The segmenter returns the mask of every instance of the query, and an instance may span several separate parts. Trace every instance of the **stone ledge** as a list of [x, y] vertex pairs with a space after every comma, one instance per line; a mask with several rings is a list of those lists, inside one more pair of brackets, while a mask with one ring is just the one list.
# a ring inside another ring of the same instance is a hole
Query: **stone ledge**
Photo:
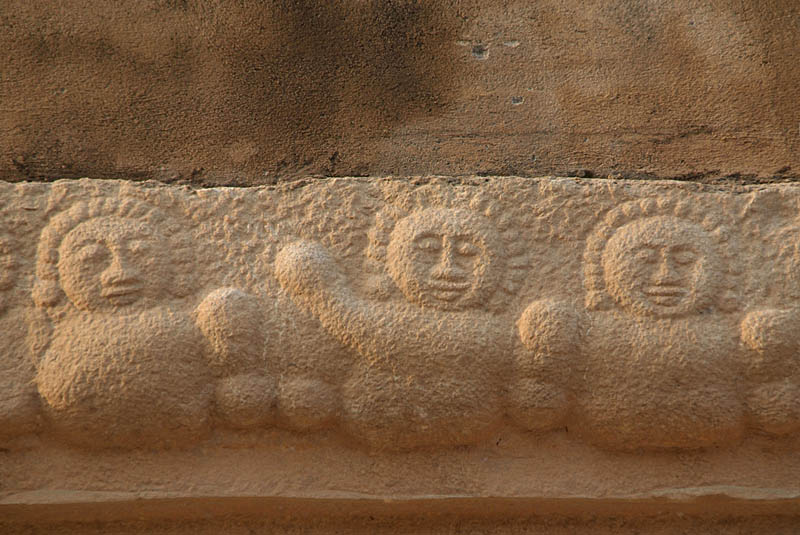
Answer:
[[644, 517], [668, 514], [717, 516], [734, 513], [738, 516], [800, 516], [800, 494], [791, 496], [769, 489], [710, 487], [689, 489], [672, 489], [641, 496], [548, 498], [544, 497], [512, 498], [485, 496], [430, 496], [406, 498], [402, 496], [372, 496], [331, 492], [329, 498], [323, 495], [312, 497], [215, 496], [198, 494], [183, 497], [175, 493], [141, 492], [37, 491], [10, 495], [0, 501], [0, 514], [5, 522], [20, 524], [42, 524], [72, 522], [86, 523], [135, 520], [145, 518], [153, 521], [161, 519], [183, 520], [232, 516], [271, 518], [299, 518], [304, 516], [330, 519], [360, 517], [408, 518], [430, 516], [448, 516], [464, 519], [499, 519], [521, 518], [532, 515], [583, 518], [590, 516], [609, 517]]

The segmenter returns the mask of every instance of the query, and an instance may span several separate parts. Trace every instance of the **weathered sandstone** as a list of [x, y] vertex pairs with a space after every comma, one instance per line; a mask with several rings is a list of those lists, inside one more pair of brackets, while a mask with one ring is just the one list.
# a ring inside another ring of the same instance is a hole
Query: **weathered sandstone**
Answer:
[[469, 175], [539, 175], [584, 173], [607, 176], [716, 179], [730, 175], [754, 178], [797, 179], [800, 164], [800, 71], [797, 67], [800, 3], [792, 0], [424, 0], [3, 0], [0, 4], [0, 179], [33, 180], [84, 176], [158, 180], [208, 185], [263, 184], [297, 176]]
[[206, 506], [222, 514], [252, 513], [258, 508], [396, 514], [380, 504], [387, 500], [411, 511], [450, 514], [491, 506], [510, 515], [642, 512], [769, 514], [800, 514], [800, 307], [800, 188], [790, 185], [720, 187], [672, 182], [636, 182], [550, 178], [333, 179], [259, 188], [190, 189], [150, 183], [90, 180], [0, 185], [2, 325], [0, 420], [0, 516], [28, 522], [43, 514], [62, 520], [76, 517], [122, 522]]

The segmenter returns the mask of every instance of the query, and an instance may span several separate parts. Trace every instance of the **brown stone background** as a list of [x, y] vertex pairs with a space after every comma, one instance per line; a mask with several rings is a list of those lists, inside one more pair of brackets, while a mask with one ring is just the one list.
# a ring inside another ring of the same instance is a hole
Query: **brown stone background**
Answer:
[[701, 179], [788, 180], [800, 177], [800, 4], [794, 0], [479, 0], [30, 0], [0, 1], [0, 180], [45, 180], [63, 177], [146, 178], [206, 185], [260, 184], [305, 175], [463, 174], [616, 176]]
[[798, 518], [790, 516], [769, 516], [747, 517], [726, 516], [718, 517], [662, 514], [644, 518], [624, 517], [611, 517], [599, 518], [588, 515], [582, 518], [570, 518], [563, 516], [550, 516], [497, 519], [456, 518], [437, 515], [409, 518], [354, 516], [344, 519], [314, 519], [291, 517], [278, 520], [235, 516], [198, 520], [146, 520], [119, 522], [63, 523], [5, 524], [0, 519], [0, 529], [10, 535], [258, 535], [276, 534], [289, 535], [359, 535], [367, 533], [375, 535], [630, 535], [652, 534], [657, 535], [749, 535], [753, 534], [792, 535], [797, 534]]

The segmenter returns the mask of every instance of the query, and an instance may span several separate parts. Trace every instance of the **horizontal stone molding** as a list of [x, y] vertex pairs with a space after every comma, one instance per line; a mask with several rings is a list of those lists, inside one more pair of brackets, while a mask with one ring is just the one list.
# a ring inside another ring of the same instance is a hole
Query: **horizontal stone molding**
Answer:
[[743, 517], [768, 515], [797, 517], [800, 513], [800, 496], [786, 496], [764, 489], [712, 488], [703, 489], [670, 489], [644, 496], [611, 496], [600, 499], [576, 496], [559, 498], [533, 496], [510, 498], [490, 496], [432, 496], [418, 497], [361, 495], [357, 493], [331, 493], [325, 496], [228, 496], [147, 492], [32, 492], [13, 495], [0, 501], [0, 513], [8, 524], [45, 525], [70, 522], [88, 523], [126, 521], [146, 518], [150, 521], [222, 518], [232, 515], [261, 518], [290, 518], [298, 525], [304, 519], [346, 520], [356, 518], [425, 518], [434, 515], [470, 520], [497, 521], [530, 517], [534, 511], [537, 516], [556, 515], [584, 520], [591, 516], [631, 518], [662, 515], [692, 515], [716, 517], [735, 514], [740, 521]]

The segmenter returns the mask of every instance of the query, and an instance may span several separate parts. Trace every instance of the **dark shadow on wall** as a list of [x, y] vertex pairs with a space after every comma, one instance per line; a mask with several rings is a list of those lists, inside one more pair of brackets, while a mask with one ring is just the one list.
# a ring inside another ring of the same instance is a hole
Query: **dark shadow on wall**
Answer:
[[[435, 0], [206, 0], [115, 2], [110, 0], [5, 0], [0, 15], [0, 179], [47, 179], [80, 176], [201, 180], [206, 168], [230, 168], [243, 174], [292, 172], [335, 173], [338, 146], [375, 136], [415, 116], [439, 114], [454, 84], [452, 56], [457, 33], [455, 18]], [[153, 176], [152, 169], [161, 167], [166, 176]]]

